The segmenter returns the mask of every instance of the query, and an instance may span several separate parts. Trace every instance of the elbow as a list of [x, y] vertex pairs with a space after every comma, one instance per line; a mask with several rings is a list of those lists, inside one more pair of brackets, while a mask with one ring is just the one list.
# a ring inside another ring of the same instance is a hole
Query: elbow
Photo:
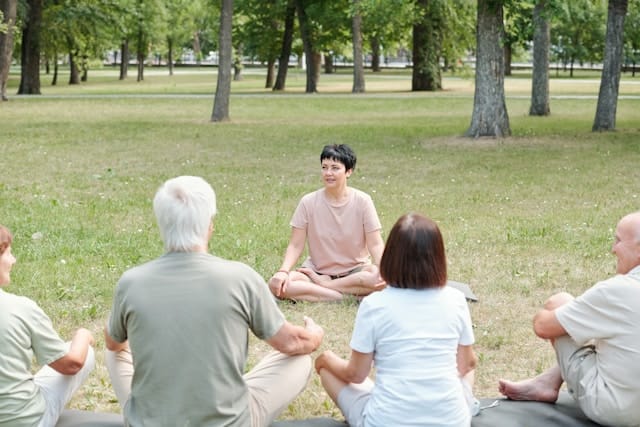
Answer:
[[83, 367], [84, 363], [76, 361], [71, 361], [66, 368], [64, 374], [67, 375], [74, 375], [78, 373]]

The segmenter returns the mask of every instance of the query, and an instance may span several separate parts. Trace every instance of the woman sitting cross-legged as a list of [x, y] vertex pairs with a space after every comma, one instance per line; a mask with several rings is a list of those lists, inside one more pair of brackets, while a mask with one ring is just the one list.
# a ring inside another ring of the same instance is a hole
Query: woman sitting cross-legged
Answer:
[[[418, 214], [411, 213], [401, 217], [392, 228], [380, 263], [380, 274], [388, 285], [385, 289], [365, 297], [359, 307], [350, 345], [352, 350], [350, 360], [344, 360], [331, 351], [325, 351], [315, 360], [315, 366], [324, 387], [351, 427], [368, 426], [470, 426], [473, 403], [471, 388], [477, 359], [472, 347], [474, 340], [469, 309], [464, 296], [461, 292], [446, 285], [447, 279], [446, 259], [443, 239], [437, 224], [430, 219]], [[376, 369], [375, 382], [368, 378], [374, 363]]]

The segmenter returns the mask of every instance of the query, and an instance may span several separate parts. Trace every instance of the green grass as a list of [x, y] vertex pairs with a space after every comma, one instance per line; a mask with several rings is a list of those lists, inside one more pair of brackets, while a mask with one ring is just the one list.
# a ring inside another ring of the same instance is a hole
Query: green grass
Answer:
[[[210, 124], [216, 73], [211, 69], [181, 71], [171, 78], [162, 69], [147, 73], [145, 83], [118, 82], [112, 70], [91, 71], [89, 83], [76, 87], [44, 85], [42, 97], [15, 97], [0, 106], [1, 136], [0, 222], [15, 232], [14, 252], [18, 259], [8, 291], [32, 297], [46, 310], [65, 339], [79, 326], [91, 327], [98, 340], [98, 366], [90, 381], [72, 403], [73, 408], [118, 411], [102, 359], [103, 343], [101, 331], [109, 312], [114, 286], [124, 270], [163, 252], [150, 205], [156, 188], [166, 179], [183, 174], [199, 175], [211, 182], [218, 195], [219, 213], [210, 251], [224, 257], [244, 261], [268, 278], [279, 266], [289, 235], [288, 221], [301, 195], [320, 187], [319, 154], [324, 143], [351, 143], [358, 155], [358, 164], [349, 184], [372, 194], [386, 234], [399, 215], [411, 210], [424, 213], [437, 220], [445, 234], [451, 279], [469, 283], [481, 300], [471, 306], [479, 358], [476, 391], [480, 397], [495, 396], [498, 377], [520, 378], [535, 374], [554, 362], [550, 347], [531, 333], [531, 317], [549, 294], [562, 290], [578, 293], [614, 272], [615, 262], [609, 251], [615, 224], [623, 214], [640, 208], [640, 125], [640, 99], [620, 99], [615, 133], [591, 133], [599, 82], [596, 76], [551, 79], [551, 117], [528, 117], [530, 83], [526, 75], [507, 79], [507, 102], [513, 138], [469, 140], [460, 136], [468, 128], [473, 101], [473, 79], [447, 76], [443, 93], [409, 93], [409, 74], [397, 71], [367, 76], [368, 94], [351, 96], [349, 73], [321, 77], [318, 95], [303, 95], [304, 75], [292, 71], [286, 93], [273, 95], [262, 87], [264, 75], [247, 73], [242, 81], [232, 83], [231, 122]], [[310, 315], [327, 330], [324, 347], [346, 356], [357, 304], [350, 300], [335, 304], [280, 304], [288, 319], [301, 324], [303, 315]], [[339, 415], [314, 376], [306, 392], [290, 406], [284, 417]], [[623, 78], [620, 95], [639, 95], [638, 79]], [[252, 341], [250, 366], [267, 350], [266, 344]], [[9, 94], [14, 94], [18, 76], [13, 74]]]

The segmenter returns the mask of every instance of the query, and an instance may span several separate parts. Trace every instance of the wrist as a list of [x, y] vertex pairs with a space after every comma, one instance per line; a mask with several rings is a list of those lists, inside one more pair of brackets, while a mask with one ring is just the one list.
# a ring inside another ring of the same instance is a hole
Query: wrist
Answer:
[[285, 269], [280, 269], [275, 273], [284, 273], [288, 275], [289, 275], [290, 271]]

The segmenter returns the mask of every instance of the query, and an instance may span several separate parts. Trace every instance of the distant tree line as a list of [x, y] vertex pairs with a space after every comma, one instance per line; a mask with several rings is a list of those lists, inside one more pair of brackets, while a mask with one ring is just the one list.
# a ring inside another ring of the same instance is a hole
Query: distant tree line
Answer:
[[[204, 0], [0, 0], [0, 79], [3, 99], [7, 99], [6, 86], [10, 64], [15, 60], [22, 68], [18, 94], [39, 94], [41, 70], [51, 75], [51, 84], [58, 83], [58, 65], [62, 60], [69, 65], [69, 85], [88, 80], [91, 67], [104, 60], [106, 52], [115, 52], [114, 65], [120, 67], [119, 79], [129, 79], [129, 64], [136, 64], [136, 80], [143, 81], [145, 64], [162, 59], [171, 75], [184, 51], [193, 52], [196, 63], [202, 61], [211, 50], [218, 53], [219, 73], [212, 121], [227, 120], [231, 78], [241, 79], [243, 57], [259, 62], [267, 68], [265, 87], [278, 91], [285, 90], [289, 59], [292, 55], [305, 61], [307, 94], [316, 92], [321, 73], [332, 73], [338, 60], [353, 65], [353, 93], [366, 91], [365, 67], [376, 73], [383, 70], [384, 58], [393, 57], [400, 51], [407, 52], [411, 65], [413, 91], [435, 91], [443, 89], [442, 73], [467, 67], [466, 59], [470, 54], [476, 58], [476, 90], [472, 122], [467, 132], [469, 136], [508, 136], [510, 132], [504, 97], [504, 77], [511, 74], [513, 58], [527, 59], [532, 51], [533, 70], [531, 115], [550, 114], [548, 85], [550, 63], [555, 63], [572, 75], [576, 65], [603, 64], [603, 75], [607, 73], [608, 85], [599, 92], [603, 102], [602, 114], [609, 114], [616, 101], [620, 70], [629, 69], [634, 73], [640, 54], [640, 5], [626, 0]], [[594, 130], [614, 129], [616, 119], [609, 117], [602, 125], [594, 126]]]

